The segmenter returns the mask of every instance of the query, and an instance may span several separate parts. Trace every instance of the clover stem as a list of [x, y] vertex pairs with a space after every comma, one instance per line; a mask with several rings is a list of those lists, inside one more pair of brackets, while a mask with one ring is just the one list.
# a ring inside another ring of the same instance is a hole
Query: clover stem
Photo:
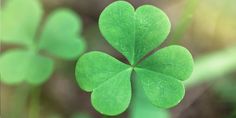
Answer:
[[[132, 82], [133, 96], [131, 102], [129, 118], [132, 118], [143, 117], [143, 114], [151, 116], [156, 116], [156, 117], [160, 116], [165, 118], [169, 118], [170, 117], [170, 113], [166, 110], [157, 108], [157, 107], [152, 104], [151, 103], [148, 99], [142, 86], [142, 84], [140, 80], [136, 79], [136, 73], [137, 72], [133, 71], [131, 76]], [[144, 110], [145, 109], [147, 110]]]
[[134, 109], [133, 107], [134, 107], [136, 103], [136, 99], [137, 95], [136, 96], [137, 90], [136, 92], [137, 88], [137, 83], [138, 83], [136, 79], [135, 81], [136, 72], [135, 74], [134, 68], [131, 74], [131, 80], [133, 95], [133, 99], [132, 97], [131, 101], [130, 105], [131, 103], [130, 108], [130, 110], [129, 108], [130, 112], [129, 117], [132, 117], [133, 114], [131, 113], [135, 110]]
[[28, 117], [31, 118], [40, 118], [40, 100], [41, 88], [39, 87], [36, 87], [32, 88], [30, 99], [30, 104]]

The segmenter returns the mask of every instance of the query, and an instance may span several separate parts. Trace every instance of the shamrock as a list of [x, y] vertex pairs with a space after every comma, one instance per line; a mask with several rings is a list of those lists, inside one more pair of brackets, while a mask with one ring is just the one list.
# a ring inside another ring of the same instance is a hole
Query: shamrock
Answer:
[[53, 72], [53, 67], [54, 63], [52, 59], [42, 55], [40, 51], [45, 51], [49, 53], [57, 56], [64, 59], [74, 59], [78, 57], [84, 50], [84, 43], [81, 37], [76, 34], [80, 32], [81, 27], [81, 23], [79, 17], [77, 17], [75, 13], [67, 9], [60, 9], [55, 11], [49, 15], [47, 20], [45, 24], [42, 28], [42, 32], [39, 33], [38, 37], [36, 33], [39, 28], [40, 20], [42, 19], [43, 11], [41, 6], [37, 0], [7, 0], [0, 12], [1, 18], [1, 42], [9, 44], [16, 44], [23, 48], [7, 51], [0, 56], [0, 67], [1, 81], [7, 84], [17, 84], [23, 81], [33, 85], [39, 85], [46, 81]]
[[124, 1], [117, 1], [108, 6], [101, 14], [99, 20], [99, 27], [104, 37], [112, 46], [126, 57], [130, 64], [123, 63], [105, 53], [96, 51], [87, 53], [81, 56], [78, 61], [76, 67], [76, 79], [80, 87], [87, 92], [92, 92], [91, 99], [92, 104], [96, 110], [103, 114], [110, 115], [116, 115], [121, 113], [128, 108], [131, 98], [131, 76], [133, 76], [136, 81], [140, 81], [147, 97], [155, 106], [162, 108], [169, 108], [179, 103], [183, 98], [185, 90], [181, 81], [186, 80], [190, 75], [193, 69], [193, 60], [191, 55], [187, 49], [183, 47], [175, 45], [166, 47], [154, 53], [150, 56], [146, 55], [159, 46], [166, 38], [170, 30], [170, 23], [167, 16], [159, 9], [150, 5], [144, 5], [135, 10], [132, 5]]

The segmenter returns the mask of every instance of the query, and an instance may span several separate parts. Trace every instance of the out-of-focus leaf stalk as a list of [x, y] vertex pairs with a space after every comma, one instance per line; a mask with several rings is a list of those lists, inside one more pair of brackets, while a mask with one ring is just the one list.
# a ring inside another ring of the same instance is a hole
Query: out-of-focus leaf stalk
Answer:
[[31, 91], [30, 102], [29, 112], [29, 116], [27, 117], [32, 118], [40, 118], [40, 101], [41, 87], [33, 87]]
[[195, 59], [195, 63], [194, 70], [191, 76], [188, 80], [185, 81], [185, 85], [188, 87], [189, 87], [206, 82], [219, 78], [234, 71], [236, 71], [236, 46], [235, 46], [223, 50], [221, 51], [210, 54], [206, 54], [206, 56], [198, 57], [200, 58]]

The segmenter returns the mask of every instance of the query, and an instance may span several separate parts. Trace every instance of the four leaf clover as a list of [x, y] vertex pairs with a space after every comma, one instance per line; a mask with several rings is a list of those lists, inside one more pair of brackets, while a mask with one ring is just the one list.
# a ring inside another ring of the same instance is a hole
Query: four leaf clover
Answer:
[[65, 59], [74, 59], [78, 57], [85, 49], [85, 45], [82, 39], [78, 34], [81, 30], [81, 22], [79, 17], [75, 13], [70, 10], [66, 9], [60, 9], [55, 11], [49, 15], [47, 20], [38, 36], [37, 37], [38, 28], [43, 14], [43, 10], [38, 0], [7, 0], [0, 12], [1, 18], [1, 36], [0, 38], [2, 42], [10, 44], [15, 44], [20, 45], [23, 49], [14, 49], [1, 54], [0, 59], [0, 67], [1, 81], [8, 84], [17, 84], [24, 81], [30, 84], [37, 85], [41, 84], [47, 80], [53, 71], [53, 60], [47, 57], [40, 54], [40, 51], [45, 51], [51, 54], [59, 57]]
[[132, 91], [131, 78], [133, 78], [141, 83], [144, 91], [149, 101], [156, 106], [162, 108], [169, 108], [178, 104], [183, 99], [185, 91], [182, 81], [186, 80], [192, 72], [193, 68], [193, 60], [189, 51], [185, 48], [180, 46], [174, 45], [163, 48], [149, 56], [147, 54], [159, 46], [166, 38], [170, 30], [170, 23], [168, 18], [162, 10], [150, 5], [145, 5], [140, 7], [135, 10], [132, 5], [124, 1], [117, 1], [106, 7], [100, 16], [99, 21], [99, 27], [101, 32], [105, 38], [112, 46], [126, 57], [130, 64], [126, 64], [121, 62], [109, 55], [102, 52], [95, 51], [87, 53], [80, 57], [76, 66], [76, 79], [80, 87], [87, 92], [92, 92], [91, 99], [92, 104], [96, 110], [105, 115], [116, 115], [121, 113], [127, 109], [130, 103]]

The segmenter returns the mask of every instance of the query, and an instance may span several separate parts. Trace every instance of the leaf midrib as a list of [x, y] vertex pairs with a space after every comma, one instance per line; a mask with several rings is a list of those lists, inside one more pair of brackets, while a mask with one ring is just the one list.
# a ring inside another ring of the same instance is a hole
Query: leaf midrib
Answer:
[[134, 9], [134, 34], [133, 32], [134, 36], [133, 35], [134, 39], [133, 41], [134, 41], [133, 53], [132, 56], [132, 60], [131, 64], [132, 66], [135, 65], [136, 61], [135, 63], [135, 56], [136, 42], [136, 12]]
[[[133, 68], [132, 67], [128, 67], [125, 69], [120, 71], [113, 76], [112, 76], [107, 79], [102, 83], [97, 86], [97, 87], [92, 90], [93, 91], [96, 89], [100, 88], [100, 87], [111, 79], [113, 79], [120, 74], [125, 71], [129, 71], [129, 70], [133, 71]], [[120, 79], [122, 79], [121, 77]]]
[[135, 72], [136, 69], [148, 71], [159, 74], [169, 77], [175, 79], [179, 81], [183, 81], [181, 80], [180, 80], [175, 77], [168, 75], [167, 75], [163, 73], [154, 71], [150, 69], [145, 68], [135, 67], [134, 70]]

